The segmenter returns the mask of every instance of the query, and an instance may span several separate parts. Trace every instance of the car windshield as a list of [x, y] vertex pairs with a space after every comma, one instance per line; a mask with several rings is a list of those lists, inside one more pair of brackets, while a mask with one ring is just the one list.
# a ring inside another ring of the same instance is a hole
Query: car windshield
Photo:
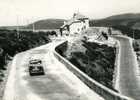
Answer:
[[32, 60], [28, 62], [31, 64], [36, 64], [41, 63], [41, 60]]

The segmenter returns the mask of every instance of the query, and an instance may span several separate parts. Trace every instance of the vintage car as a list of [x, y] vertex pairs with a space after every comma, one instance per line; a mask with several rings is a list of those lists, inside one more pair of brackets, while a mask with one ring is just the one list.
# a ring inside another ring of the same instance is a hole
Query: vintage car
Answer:
[[29, 69], [29, 73], [31, 76], [38, 75], [44, 75], [45, 74], [42, 62], [40, 59], [34, 59], [29, 61], [29, 67], [28, 65]]

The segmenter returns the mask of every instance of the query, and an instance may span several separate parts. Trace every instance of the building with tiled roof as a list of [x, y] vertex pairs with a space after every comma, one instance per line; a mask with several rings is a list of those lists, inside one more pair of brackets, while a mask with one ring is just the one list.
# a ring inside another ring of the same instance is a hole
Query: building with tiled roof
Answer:
[[69, 35], [74, 34], [81, 34], [82, 32], [83, 31], [89, 28], [89, 18], [79, 13], [74, 13], [72, 18], [70, 20], [66, 21], [65, 21], [63, 26], [61, 26], [60, 31], [62, 35], [65, 34]]

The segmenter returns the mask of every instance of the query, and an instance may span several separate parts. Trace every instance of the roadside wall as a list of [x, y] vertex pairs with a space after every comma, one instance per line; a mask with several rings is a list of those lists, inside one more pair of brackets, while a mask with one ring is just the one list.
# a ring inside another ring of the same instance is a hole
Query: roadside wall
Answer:
[[99, 83], [91, 78], [81, 71], [75, 66], [68, 61], [68, 60], [61, 56], [58, 52], [62, 52], [63, 54], [63, 50], [66, 50], [67, 46], [68, 41], [67, 43], [67, 41], [63, 43], [56, 47], [54, 53], [55, 57], [62, 63], [72, 72], [82, 81], [94, 91], [100, 95], [106, 100], [134, 100], [132, 99], [127, 97], [120, 94], [116, 92], [115, 92]]
[[119, 67], [120, 61], [120, 47], [119, 49], [120, 45], [119, 47], [119, 41], [115, 39], [116, 41], [115, 48], [116, 46], [116, 51], [115, 52], [116, 56], [115, 61], [115, 67], [114, 72], [113, 76], [114, 74], [113, 79], [113, 86], [116, 90], [120, 89], [118, 87], [118, 81], [119, 69], [120, 65]]

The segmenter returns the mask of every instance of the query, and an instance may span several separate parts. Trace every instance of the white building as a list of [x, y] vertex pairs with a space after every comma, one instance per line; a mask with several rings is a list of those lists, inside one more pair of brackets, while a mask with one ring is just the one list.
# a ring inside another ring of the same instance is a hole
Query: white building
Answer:
[[60, 30], [63, 36], [63, 34], [69, 35], [80, 34], [85, 30], [89, 28], [89, 18], [84, 16], [85, 15], [83, 15], [79, 13], [74, 13], [73, 17], [69, 20], [63, 23], [65, 24], [62, 26], [61, 26]]

